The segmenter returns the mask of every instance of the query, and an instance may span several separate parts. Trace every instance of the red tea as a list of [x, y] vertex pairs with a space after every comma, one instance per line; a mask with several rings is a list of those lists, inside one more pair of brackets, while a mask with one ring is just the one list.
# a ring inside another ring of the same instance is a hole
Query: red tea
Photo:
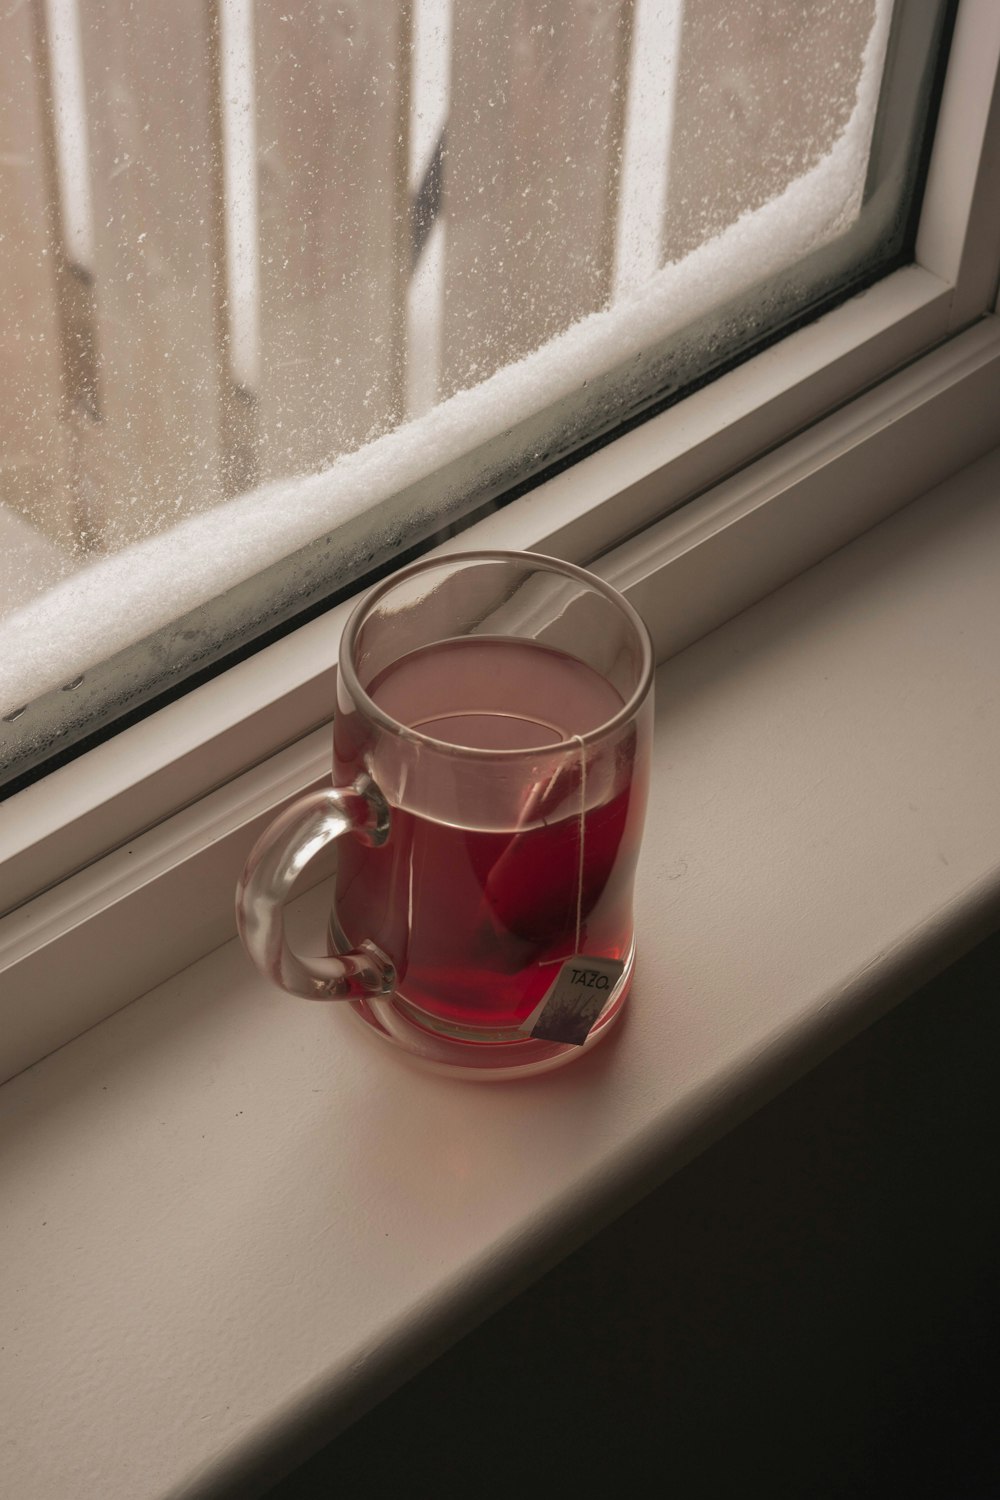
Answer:
[[[527, 640], [469, 636], [423, 647], [397, 659], [368, 685], [369, 696], [391, 719], [439, 742], [486, 752], [539, 750], [539, 755], [483, 757], [473, 802], [457, 817], [437, 819], [406, 807], [406, 791], [390, 797], [391, 829], [386, 845], [376, 850], [350, 838], [341, 841], [337, 886], [338, 917], [351, 944], [370, 936], [395, 962], [398, 997], [436, 1021], [460, 1027], [508, 1028], [528, 1016], [559, 973], [559, 961], [576, 953], [624, 959], [631, 942], [632, 886], [644, 812], [646, 767], [636, 764], [636, 730], [585, 747], [575, 739], [613, 719], [624, 705], [618, 691], [593, 668], [560, 651]], [[379, 783], [378, 749], [366, 760], [348, 724], [338, 719], [334, 732], [338, 782], [368, 768]], [[424, 786], [455, 776], [455, 757], [429, 746]]]

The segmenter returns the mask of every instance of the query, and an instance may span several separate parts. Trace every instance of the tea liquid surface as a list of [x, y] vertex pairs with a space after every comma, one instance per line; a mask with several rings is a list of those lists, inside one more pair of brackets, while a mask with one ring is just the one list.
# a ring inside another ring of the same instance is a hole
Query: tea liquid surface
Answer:
[[[423, 647], [396, 660], [367, 687], [370, 697], [397, 722], [447, 744], [493, 752], [563, 746], [558, 817], [546, 821], [546, 787], [532, 781], [530, 755], [497, 773], [504, 756], [483, 759], [476, 786], [477, 807], [463, 827], [393, 805], [389, 838], [381, 849], [369, 849], [350, 837], [341, 841], [337, 888], [338, 916], [352, 945], [369, 935], [389, 954], [397, 968], [398, 996], [429, 1017], [464, 1027], [510, 1028], [528, 1015], [558, 974], [559, 960], [578, 952], [623, 959], [630, 941], [632, 880], [641, 830], [643, 796], [637, 796], [632, 766], [615, 764], [614, 774], [595, 775], [595, 757], [617, 754], [614, 747], [584, 747], [573, 739], [605, 724], [624, 706], [617, 689], [591, 667], [559, 651], [528, 640], [472, 636]], [[518, 771], [519, 814], [504, 828], [490, 795], [510, 805], [509, 778]], [[588, 784], [611, 786], [612, 794], [596, 806], [588, 801]], [[448, 757], [430, 747], [448, 776]]]

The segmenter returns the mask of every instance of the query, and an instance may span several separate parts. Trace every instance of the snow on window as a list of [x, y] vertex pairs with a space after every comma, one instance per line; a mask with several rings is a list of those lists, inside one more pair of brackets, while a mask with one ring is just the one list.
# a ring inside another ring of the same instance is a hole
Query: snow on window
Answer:
[[0, 24], [0, 114], [2, 254], [17, 314], [0, 332], [9, 396], [0, 513], [10, 609], [0, 623], [0, 714], [7, 716], [332, 531], [399, 527], [392, 498], [564, 401], [850, 230], [862, 206], [892, 8], [891, 0], [794, 1], [600, 0], [570, 8], [561, 0], [418, 0], [408, 35], [389, 0], [287, 8], [217, 0], [205, 33], [203, 0], [131, 6], [120, 26], [79, 0], [49, 0], [45, 25], [13, 6]]

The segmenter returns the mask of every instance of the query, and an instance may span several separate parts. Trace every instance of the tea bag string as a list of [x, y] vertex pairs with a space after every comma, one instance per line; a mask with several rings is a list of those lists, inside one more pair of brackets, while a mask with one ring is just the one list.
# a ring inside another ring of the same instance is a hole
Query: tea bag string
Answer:
[[580, 747], [580, 797], [577, 884], [575, 934], [574, 950], [578, 955], [580, 951], [582, 916], [582, 901], [584, 862], [585, 822], [586, 800], [586, 749], [582, 736], [578, 733], [571, 737]]
[[[576, 743], [580, 749], [580, 802], [578, 818], [579, 827], [574, 952], [579, 955], [582, 927], [582, 909], [583, 877], [585, 857], [585, 821], [587, 789], [586, 747], [582, 735], [577, 733], [567, 736], [567, 740]], [[560, 764], [541, 792], [541, 783], [535, 788], [541, 800], [551, 791], [563, 769]], [[539, 959], [539, 967], [565, 963], [566, 957]], [[532, 797], [527, 806], [534, 802]]]

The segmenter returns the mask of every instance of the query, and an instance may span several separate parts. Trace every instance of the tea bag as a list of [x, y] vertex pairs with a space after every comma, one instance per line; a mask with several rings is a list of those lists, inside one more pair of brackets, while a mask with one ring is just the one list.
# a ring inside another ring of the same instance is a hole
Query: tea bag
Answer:
[[[516, 828], [486, 876], [483, 887], [488, 913], [498, 932], [517, 935], [534, 944], [548, 947], [571, 938], [580, 923], [583, 851], [585, 839], [583, 807], [568, 811], [567, 802], [579, 783], [579, 766], [562, 758], [550, 775], [528, 786]], [[571, 799], [580, 804], [581, 792]]]

